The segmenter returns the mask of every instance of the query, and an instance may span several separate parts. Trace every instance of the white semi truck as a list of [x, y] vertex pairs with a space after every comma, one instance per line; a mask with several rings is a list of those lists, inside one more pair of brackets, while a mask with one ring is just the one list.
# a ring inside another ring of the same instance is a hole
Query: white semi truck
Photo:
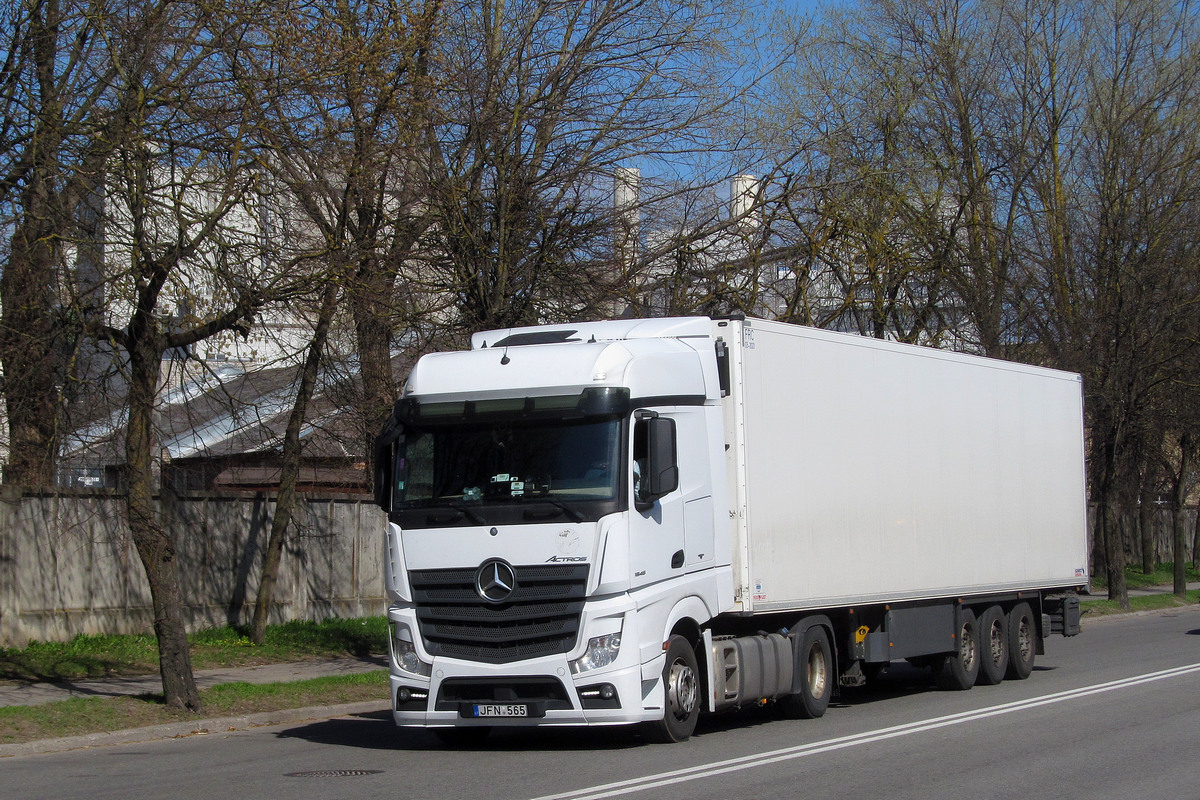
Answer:
[[755, 319], [690, 317], [554, 325], [478, 333], [469, 351], [428, 354], [414, 368], [377, 447], [376, 499], [388, 515], [386, 588], [390, 599], [392, 708], [398, 726], [429, 726], [449, 741], [475, 741], [495, 726], [644, 724], [658, 741], [682, 741], [692, 734], [699, 714], [775, 702], [788, 716], [819, 717], [839, 687], [862, 684], [893, 660], [931, 667], [940, 686], [957, 689], [1027, 677], [1047, 635], [1079, 632], [1078, 591], [1088, 585], [1081, 382], [1075, 374]]

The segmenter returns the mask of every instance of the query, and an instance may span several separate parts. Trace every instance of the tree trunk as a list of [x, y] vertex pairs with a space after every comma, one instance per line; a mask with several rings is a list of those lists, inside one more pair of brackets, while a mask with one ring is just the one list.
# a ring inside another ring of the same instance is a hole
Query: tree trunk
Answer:
[[1127, 610], [1129, 606], [1128, 590], [1125, 574], [1126, 559], [1124, 543], [1124, 528], [1115, 509], [1107, 502], [1100, 508], [1107, 554], [1107, 571], [1109, 591], [1109, 599], [1118, 601], [1120, 607]]
[[1192, 549], [1192, 566], [1194, 570], [1200, 568], [1200, 505], [1198, 505], [1195, 516]]
[[1142, 572], [1148, 575], [1154, 572], [1158, 560], [1156, 528], [1155, 524], [1154, 483], [1154, 471], [1148, 464], [1144, 472], [1140, 495], [1138, 513], [1138, 526], [1140, 537]]
[[1091, 572], [1092, 576], [1107, 575], [1108, 566], [1106, 532], [1102, 503], [1095, 502], [1092, 507], [1092, 529]]
[[1172, 495], [1172, 547], [1173, 569], [1173, 592], [1180, 597], [1186, 597], [1187, 586], [1186, 575], [1186, 549], [1187, 543], [1183, 517], [1186, 491], [1186, 476], [1190, 466], [1190, 453], [1193, 444], [1190, 433], [1185, 433], [1179, 438], [1180, 458], [1179, 467], [1175, 477]]
[[198, 712], [202, 707], [192, 668], [183, 612], [183, 604], [174, 545], [155, 508], [152, 463], [154, 448], [152, 414], [163, 349], [138, 343], [129, 348], [131, 375], [129, 390], [129, 416], [126, 445], [127, 510], [133, 541], [146, 572], [152, 600], [162, 682], [165, 702], [169, 706]]
[[57, 377], [60, 365], [56, 345], [60, 332], [54, 323], [55, 244], [60, 233], [54, 226], [49, 189], [40, 190], [34, 186], [25, 193], [25, 216], [12, 236], [9, 257], [0, 276], [0, 303], [3, 309], [3, 321], [0, 327], [0, 364], [3, 368], [5, 401], [10, 433], [9, 463], [6, 482], [32, 486], [53, 485], [57, 454], [59, 413]]
[[[374, 439], [389, 417], [396, 395], [391, 365], [391, 321], [396, 315], [392, 305], [394, 276], [377, 258], [368, 257], [360, 267], [358, 278], [350, 290], [350, 302], [355, 326], [363, 396], [362, 413], [364, 452], [371, 453]], [[369, 458], [367, 464], [368, 485], [373, 485], [373, 471]]]
[[264, 554], [260, 581], [251, 628], [250, 639], [256, 645], [263, 645], [270, 612], [274, 604], [274, 596], [286, 535], [297, 501], [296, 489], [301, 460], [300, 432], [312, 397], [328, 332], [337, 303], [339, 287], [332, 281], [324, 293], [317, 323], [308, 351], [294, 405], [284, 435], [280, 481], [268, 544]]

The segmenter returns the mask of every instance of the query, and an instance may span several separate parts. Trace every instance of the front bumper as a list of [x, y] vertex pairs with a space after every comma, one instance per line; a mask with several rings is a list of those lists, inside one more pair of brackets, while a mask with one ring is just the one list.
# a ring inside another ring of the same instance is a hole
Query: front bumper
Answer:
[[[611, 725], [636, 723], [661, 717], [661, 702], [650, 708], [645, 707], [644, 691], [653, 696], [656, 680], [646, 687], [642, 679], [642, 669], [638, 665], [581, 676], [577, 683], [571, 675], [565, 658], [555, 663], [523, 662], [500, 669], [481, 670], [480, 665], [463, 662], [436, 662], [432, 679], [426, 684], [407, 675], [393, 672], [390, 681], [394, 720], [398, 726], [470, 726]], [[510, 708], [523, 707], [527, 716], [475, 716], [475, 706]]]
[[[661, 663], [641, 664], [635, 617], [624, 602], [593, 607], [585, 612], [578, 644], [572, 652], [500, 664], [481, 663], [452, 658], [429, 658], [418, 641], [417, 648], [422, 660], [428, 664], [426, 676], [405, 672], [392, 658], [390, 684], [393, 719], [398, 726], [496, 726], [523, 727], [566, 725], [624, 725], [662, 718]], [[616, 629], [622, 631], [623, 644], [615, 662], [577, 675], [571, 672], [571, 661], [580, 657], [590, 636], [612, 632], [613, 618], [621, 618]], [[415, 616], [410, 609], [392, 608], [388, 617], [417, 631]], [[498, 716], [517, 712], [520, 716]]]

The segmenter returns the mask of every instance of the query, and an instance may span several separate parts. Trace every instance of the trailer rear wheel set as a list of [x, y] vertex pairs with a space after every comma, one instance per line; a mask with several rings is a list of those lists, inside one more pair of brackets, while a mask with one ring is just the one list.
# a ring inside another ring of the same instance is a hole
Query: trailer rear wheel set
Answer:
[[957, 638], [958, 650], [944, 657], [934, 668], [939, 688], [951, 690], [966, 690], [975, 685], [996, 685], [1005, 679], [1022, 680], [1031, 675], [1038, 646], [1036, 629], [1031, 608], [1027, 602], [1020, 602], [1007, 612], [999, 605], [986, 606], [978, 618], [968, 607], [960, 610]]

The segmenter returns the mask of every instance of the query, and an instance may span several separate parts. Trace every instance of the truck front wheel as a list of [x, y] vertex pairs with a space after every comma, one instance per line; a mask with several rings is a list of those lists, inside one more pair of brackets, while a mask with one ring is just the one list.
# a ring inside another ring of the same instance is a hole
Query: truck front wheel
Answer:
[[779, 704], [785, 715], [790, 718], [814, 719], [823, 716], [828, 707], [832, 692], [832, 655], [829, 640], [824, 628], [815, 624], [805, 632], [797, 652], [796, 668], [798, 672], [800, 692], [779, 699]]
[[650, 735], [655, 741], [666, 743], [682, 742], [688, 739], [695, 730], [700, 708], [700, 688], [698, 662], [691, 644], [682, 636], [674, 635], [669, 640], [663, 673], [664, 697], [663, 718], [650, 726]]

